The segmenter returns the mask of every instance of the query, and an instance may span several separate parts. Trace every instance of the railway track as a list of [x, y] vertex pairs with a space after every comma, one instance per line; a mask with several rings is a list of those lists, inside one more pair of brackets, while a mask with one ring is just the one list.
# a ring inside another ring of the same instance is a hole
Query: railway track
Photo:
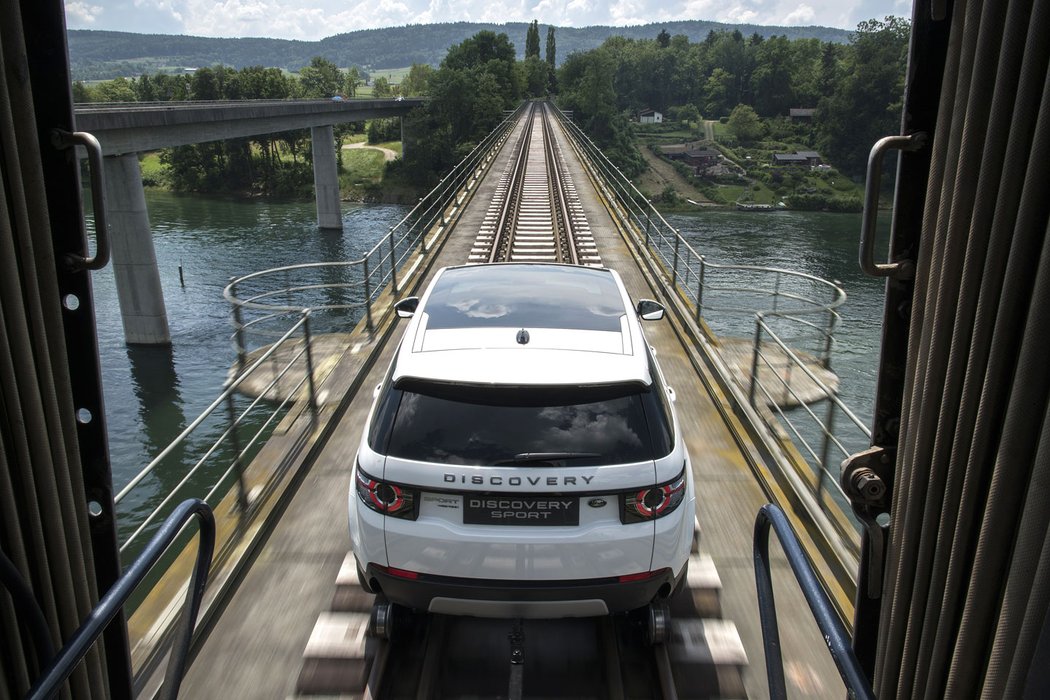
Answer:
[[694, 551], [686, 584], [661, 607], [653, 620], [653, 608], [604, 617], [550, 620], [516, 620], [457, 617], [413, 612], [387, 604], [384, 599], [368, 594], [358, 585], [354, 560], [349, 553], [338, 576], [330, 610], [320, 614], [306, 647], [297, 687], [297, 698], [344, 697], [426, 700], [437, 698], [560, 698], [632, 700], [669, 700], [673, 698], [735, 698], [745, 696], [740, 670], [748, 662], [733, 623], [720, 619], [720, 581], [711, 559]]
[[[696, 537], [685, 583], [668, 599], [630, 613], [571, 619], [491, 619], [450, 616], [410, 611], [365, 592], [359, 585], [354, 557], [348, 553], [338, 576], [330, 608], [319, 615], [303, 654], [303, 662], [296, 686], [296, 698], [349, 697], [429, 700], [433, 698], [562, 698], [632, 700], [670, 700], [674, 698], [737, 698], [746, 696], [741, 673], [748, 660], [734, 624], [721, 618], [719, 577], [711, 558], [700, 554]], [[468, 262], [551, 262], [598, 266], [602, 264], [555, 130], [559, 128], [545, 105], [533, 105], [526, 116], [509, 162], [499, 179]]]
[[555, 132], [556, 127], [546, 105], [533, 104], [523, 119], [525, 123], [518, 141], [513, 145], [514, 153], [501, 177], [469, 257], [470, 263], [515, 262], [548, 262], [597, 266], [602, 265], [582, 206]]

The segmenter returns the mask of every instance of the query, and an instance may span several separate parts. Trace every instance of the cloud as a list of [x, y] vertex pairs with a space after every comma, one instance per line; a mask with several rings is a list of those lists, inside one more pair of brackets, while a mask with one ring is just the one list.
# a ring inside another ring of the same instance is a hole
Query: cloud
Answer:
[[81, 0], [68, 0], [65, 4], [65, 8], [67, 23], [70, 27], [77, 28], [94, 28], [95, 21], [105, 12], [102, 6], [89, 4]]
[[718, 13], [717, 20], [728, 23], [738, 23], [742, 24], [751, 23], [759, 23], [758, 19], [759, 15], [757, 11], [749, 7], [742, 5], [736, 5]]
[[808, 25], [813, 23], [815, 13], [812, 7], [806, 4], [802, 4], [785, 16], [779, 23], [783, 25]]
[[619, 26], [686, 20], [709, 20], [732, 23], [777, 24], [813, 24], [853, 29], [860, 20], [901, 12], [902, 4], [910, 0], [806, 0], [801, 4], [796, 0], [65, 0], [69, 27], [212, 36], [259, 36], [311, 40], [360, 29], [444, 22], [470, 21], [498, 23], [539, 21], [543, 26], [580, 27], [598, 24]]

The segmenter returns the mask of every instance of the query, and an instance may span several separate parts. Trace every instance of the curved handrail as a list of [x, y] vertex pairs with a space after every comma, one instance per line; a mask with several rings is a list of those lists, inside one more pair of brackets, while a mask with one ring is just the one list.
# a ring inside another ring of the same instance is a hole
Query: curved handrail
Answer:
[[123, 575], [116, 581], [91, 612], [87, 620], [77, 629], [59, 652], [50, 662], [27, 696], [31, 700], [42, 700], [56, 697], [62, 684], [124, 605], [136, 588], [166, 551], [192, 517], [199, 519], [200, 542], [187, 597], [183, 625], [174, 640], [163, 687], [163, 698], [176, 698], [181, 684], [193, 631], [202, 600], [214, 549], [215, 537], [215, 523], [211, 508], [200, 499], [188, 499], [178, 506]]
[[837, 615], [828, 595], [819, 582], [783, 510], [773, 504], [767, 504], [759, 510], [754, 527], [753, 551], [758, 601], [770, 697], [774, 700], [787, 699], [769, 556], [769, 532], [771, 525], [776, 534], [844, 683], [851, 697], [866, 700], [875, 698], [872, 688], [852, 648], [848, 633]]
[[[437, 207], [438, 213], [429, 218], [434, 221], [457, 195], [469, 174], [474, 172], [496, 142], [508, 133], [518, 109], [499, 125], [454, 167], [450, 174], [444, 178], [359, 259], [348, 261], [317, 263], [307, 263], [278, 267], [246, 274], [231, 281], [223, 290], [223, 297], [236, 308], [276, 311], [288, 311], [314, 307], [269, 304], [258, 302], [259, 297], [289, 291], [285, 289], [271, 290], [245, 299], [238, 296], [238, 289], [250, 282], [257, 281], [280, 274], [322, 269], [363, 269], [360, 281], [339, 284], [341, 288], [352, 289], [366, 288], [377, 292], [381, 285], [369, 285], [367, 269], [369, 261], [378, 258], [385, 260], [389, 258], [389, 265], [382, 265], [373, 270], [373, 274], [390, 275], [397, 265], [396, 250], [399, 235], [401, 241], [407, 240], [415, 222], [421, 221]], [[356, 308], [359, 303], [347, 304], [344, 308]], [[327, 285], [314, 285], [313, 289], [324, 289]], [[416, 232], [417, 243], [421, 240], [422, 234]]]

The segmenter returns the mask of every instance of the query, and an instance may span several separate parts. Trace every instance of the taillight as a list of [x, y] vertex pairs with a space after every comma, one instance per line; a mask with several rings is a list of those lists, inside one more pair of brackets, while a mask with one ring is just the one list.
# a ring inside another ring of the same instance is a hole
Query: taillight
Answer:
[[416, 520], [418, 513], [416, 509], [417, 494], [415, 490], [377, 480], [366, 473], [357, 465], [355, 481], [357, 494], [361, 502], [373, 511], [386, 515], [403, 519]]
[[686, 476], [684, 471], [673, 480], [660, 485], [633, 490], [621, 494], [621, 521], [625, 524], [641, 522], [648, 522], [667, 515], [674, 511], [681, 504], [685, 497]]

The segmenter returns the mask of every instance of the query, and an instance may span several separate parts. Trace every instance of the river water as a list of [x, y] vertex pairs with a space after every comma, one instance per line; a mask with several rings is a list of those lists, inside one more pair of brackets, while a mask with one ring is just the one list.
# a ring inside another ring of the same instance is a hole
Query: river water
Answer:
[[[316, 229], [314, 204], [214, 199], [148, 191], [147, 200], [172, 339], [171, 349], [125, 346], [111, 267], [94, 275], [94, 295], [114, 486], [119, 490], [217, 397], [234, 357], [228, 308], [221, 291], [232, 277], [294, 263], [357, 260], [407, 212], [406, 207], [391, 205], [344, 205], [344, 231], [326, 232]], [[841, 281], [848, 294], [832, 366], [841, 377], [841, 397], [869, 423], [881, 318], [882, 283], [865, 278], [857, 268], [856, 255], [860, 215], [799, 212], [751, 213], [728, 211], [706, 211], [691, 215], [674, 215], [667, 218], [712, 262], [776, 266]], [[155, 495], [142, 501], [142, 509], [179, 476], [159, 474]], [[180, 284], [179, 267], [186, 283]]]

